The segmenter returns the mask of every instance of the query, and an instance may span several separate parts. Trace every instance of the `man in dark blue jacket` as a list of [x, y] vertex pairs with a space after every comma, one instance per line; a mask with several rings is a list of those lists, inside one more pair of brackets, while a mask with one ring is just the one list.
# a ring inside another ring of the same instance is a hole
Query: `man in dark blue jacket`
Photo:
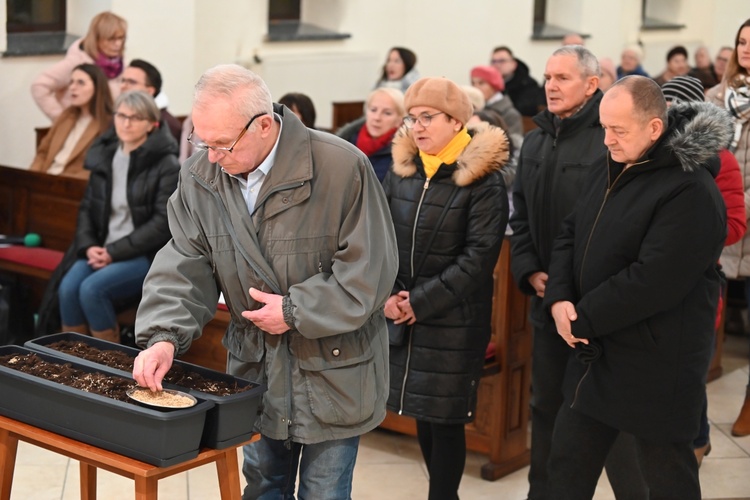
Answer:
[[582, 192], [575, 210], [565, 221], [563, 230], [554, 247], [544, 302], [551, 310], [559, 336], [576, 352], [569, 360], [564, 385], [565, 401], [557, 415], [549, 464], [550, 499], [591, 499], [606, 457], [620, 431], [634, 435], [638, 463], [653, 498], [700, 500], [698, 469], [691, 443], [698, 430], [720, 286], [717, 263], [726, 235], [726, 209], [713, 177], [718, 171], [716, 162], [711, 161], [731, 137], [731, 125], [726, 113], [707, 103], [678, 104], [668, 111], [660, 87], [650, 79], [632, 75], [617, 82], [601, 100], [600, 117], [609, 154], [606, 162], [595, 168]]

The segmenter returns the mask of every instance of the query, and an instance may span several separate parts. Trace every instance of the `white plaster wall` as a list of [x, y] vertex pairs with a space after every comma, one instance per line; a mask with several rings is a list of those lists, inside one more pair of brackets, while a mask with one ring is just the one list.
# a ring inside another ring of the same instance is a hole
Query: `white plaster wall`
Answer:
[[[396, 45], [408, 46], [418, 54], [418, 69], [423, 76], [444, 76], [466, 84], [471, 66], [487, 63], [493, 46], [507, 45], [530, 66], [532, 76], [541, 81], [546, 60], [559, 41], [531, 41], [533, 2], [529, 0], [377, 0], [303, 0], [303, 20], [353, 35], [344, 41], [265, 43], [267, 0], [158, 0], [68, 0], [68, 31], [83, 35], [92, 16], [109, 8], [129, 21], [126, 58], [144, 58], [160, 68], [173, 115], [189, 113], [193, 85], [203, 71], [214, 64], [236, 62], [247, 66], [266, 77], [275, 98], [290, 90], [307, 93], [315, 101], [321, 127], [330, 126], [331, 101], [363, 99], [377, 78], [389, 47]], [[704, 42], [714, 53], [720, 45], [731, 45], [738, 26], [750, 15], [747, 0], [722, 0], [712, 3], [701, 0], [679, 0], [670, 20], [688, 25], [680, 31], [639, 32], [641, 0], [551, 0], [555, 7], [551, 13], [577, 25], [569, 27], [592, 35], [586, 45], [599, 56], [611, 56], [617, 63], [623, 44], [641, 39], [646, 49], [645, 69], [655, 75], [662, 70], [665, 50], [680, 42], [691, 49]], [[26, 168], [34, 155], [34, 127], [49, 125], [49, 120], [34, 106], [28, 85], [39, 72], [60, 59], [60, 55], [22, 58], [0, 58], [0, 164]], [[329, 70], [309, 71], [309, 65], [300, 64], [298, 73], [288, 62], [296, 59], [339, 61], [344, 68], [331, 66]], [[5, 49], [5, 2], [0, 3], [0, 50]], [[267, 64], [253, 62], [255, 54]]]

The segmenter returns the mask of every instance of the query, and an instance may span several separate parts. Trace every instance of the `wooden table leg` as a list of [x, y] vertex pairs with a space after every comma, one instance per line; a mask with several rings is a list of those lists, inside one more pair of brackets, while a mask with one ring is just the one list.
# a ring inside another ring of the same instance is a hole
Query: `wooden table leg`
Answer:
[[221, 497], [222, 500], [236, 500], [241, 499], [239, 470], [238, 465], [237, 452], [236, 448], [231, 448], [221, 455], [216, 461], [216, 465]]
[[158, 479], [155, 477], [149, 477], [137, 476], [134, 478], [135, 482], [135, 500], [157, 500], [158, 494]]
[[96, 500], [97, 494], [97, 468], [89, 464], [83, 462], [79, 462], [80, 486], [81, 500]]
[[18, 438], [10, 433], [7, 429], [0, 429], [0, 500], [9, 500], [11, 492], [18, 442]]

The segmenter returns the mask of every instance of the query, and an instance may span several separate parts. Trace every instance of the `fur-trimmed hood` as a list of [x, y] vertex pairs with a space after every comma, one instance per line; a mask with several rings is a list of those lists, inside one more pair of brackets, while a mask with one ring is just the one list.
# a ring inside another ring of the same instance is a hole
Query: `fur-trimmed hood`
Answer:
[[[455, 184], [460, 187], [465, 187], [497, 170], [501, 170], [509, 162], [509, 144], [507, 136], [503, 130], [485, 123], [481, 123], [467, 129], [472, 137], [471, 141], [457, 158], [455, 171], [452, 176]], [[417, 166], [415, 160], [420, 153], [413, 139], [411, 130], [402, 127], [397, 133], [393, 141], [392, 149], [393, 163], [393, 173], [402, 177], [411, 177], [417, 173]]]
[[726, 148], [732, 137], [734, 127], [733, 122], [727, 111], [710, 103], [700, 102], [684, 102], [673, 105], [668, 111], [669, 125], [664, 144], [677, 158], [685, 171], [689, 172], [694, 171], [712, 161], [721, 149]]

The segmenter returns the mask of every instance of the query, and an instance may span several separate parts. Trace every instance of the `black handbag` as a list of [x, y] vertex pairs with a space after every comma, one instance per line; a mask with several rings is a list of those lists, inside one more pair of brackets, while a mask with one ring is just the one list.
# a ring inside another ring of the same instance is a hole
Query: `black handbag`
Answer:
[[[402, 290], [411, 289], [426, 259], [432, 244], [452, 202], [458, 191], [458, 187], [455, 185], [448, 200], [444, 206], [437, 222], [435, 225], [418, 263], [410, 280], [409, 286], [407, 286], [399, 280], [396, 280], [396, 286]], [[386, 318], [390, 346], [402, 346], [406, 344], [407, 336], [413, 326], [406, 323], [395, 324], [393, 320]]]

